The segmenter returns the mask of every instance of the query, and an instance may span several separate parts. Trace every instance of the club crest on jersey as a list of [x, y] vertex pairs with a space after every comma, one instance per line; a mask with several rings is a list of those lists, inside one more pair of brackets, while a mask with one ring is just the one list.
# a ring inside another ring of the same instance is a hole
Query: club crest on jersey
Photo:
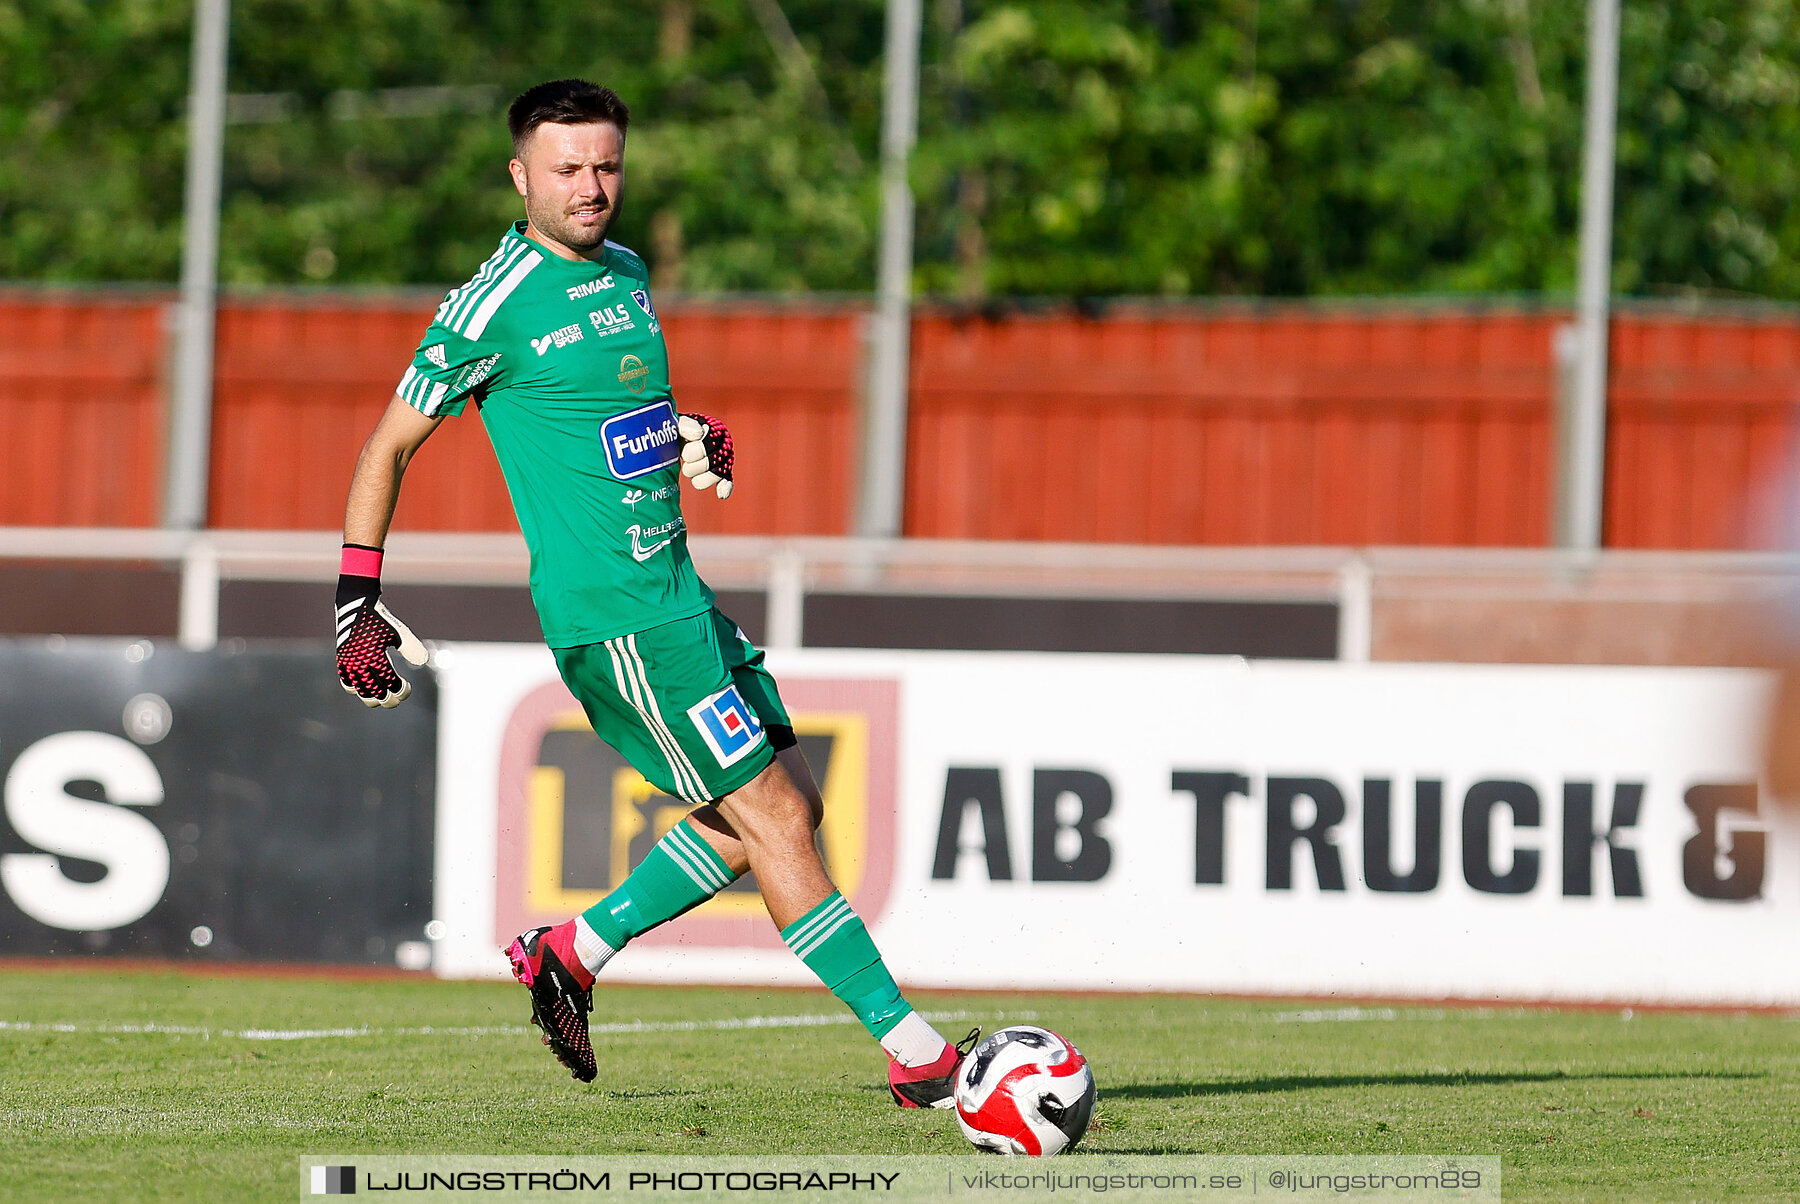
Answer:
[[674, 409], [667, 399], [610, 418], [599, 427], [599, 437], [611, 472], [619, 480], [630, 480], [675, 464], [679, 457], [679, 440]]
[[708, 697], [687, 712], [722, 768], [734, 764], [755, 749], [764, 740], [764, 730], [757, 716], [733, 685]]
[[654, 319], [656, 315], [652, 307], [647, 290], [643, 289], [634, 289], [629, 293], [641, 310], [648, 316]]

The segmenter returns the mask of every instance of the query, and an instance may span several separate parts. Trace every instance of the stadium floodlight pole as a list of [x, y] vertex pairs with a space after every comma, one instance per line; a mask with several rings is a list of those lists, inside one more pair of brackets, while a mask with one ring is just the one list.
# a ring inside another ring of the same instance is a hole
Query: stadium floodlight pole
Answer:
[[1563, 430], [1558, 492], [1558, 544], [1574, 550], [1598, 551], [1603, 537], [1608, 345], [1620, 0], [1589, 0], [1589, 29], [1575, 359], [1573, 388], [1561, 419]]
[[196, 0], [191, 62], [180, 299], [176, 309], [176, 340], [171, 413], [165, 457], [163, 526], [176, 529], [196, 529], [205, 526], [209, 478], [217, 275], [217, 259], [229, 14], [229, 0]]
[[889, 0], [887, 10], [881, 161], [881, 223], [876, 304], [872, 322], [867, 398], [863, 416], [860, 494], [856, 533], [866, 537], [895, 537], [901, 533], [905, 468], [909, 369], [914, 202], [909, 179], [909, 157], [916, 140], [919, 43], [921, 30], [921, 0]]

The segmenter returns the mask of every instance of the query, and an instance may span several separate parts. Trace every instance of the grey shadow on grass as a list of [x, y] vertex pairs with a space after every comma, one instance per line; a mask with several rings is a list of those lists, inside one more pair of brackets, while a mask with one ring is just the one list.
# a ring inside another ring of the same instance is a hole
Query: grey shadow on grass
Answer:
[[1479, 1072], [1448, 1071], [1402, 1074], [1289, 1075], [1207, 1082], [1168, 1082], [1109, 1085], [1100, 1083], [1101, 1102], [1112, 1100], [1153, 1100], [1352, 1087], [1407, 1086], [1445, 1087], [1570, 1082], [1605, 1080], [1633, 1081], [1710, 1079], [1722, 1080], [1767, 1078], [1766, 1073], [1713, 1071], [1671, 1072], [1602, 1071], [1579, 1073], [1559, 1071]]

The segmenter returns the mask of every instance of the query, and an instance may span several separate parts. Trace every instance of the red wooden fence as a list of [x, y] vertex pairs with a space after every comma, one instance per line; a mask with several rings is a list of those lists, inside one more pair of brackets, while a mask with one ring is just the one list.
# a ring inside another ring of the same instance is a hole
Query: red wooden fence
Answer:
[[[1540, 546], [1548, 540], [1552, 479], [1553, 313], [1301, 306], [980, 319], [926, 311], [915, 321], [905, 527], [912, 536], [1171, 543]], [[1623, 313], [1614, 321], [1606, 535], [1609, 547], [1738, 548], [1763, 542], [1748, 512], [1761, 482], [1788, 468], [1800, 416], [1800, 318]], [[380, 300], [287, 297], [229, 301], [220, 311], [210, 521], [218, 527], [324, 529], [337, 526], [352, 462], [422, 331], [435, 299], [414, 295]], [[15, 293], [0, 296], [0, 524], [150, 525], [159, 509], [165, 355], [161, 299]], [[677, 400], [728, 420], [739, 448], [740, 487], [728, 504], [696, 499], [687, 509], [697, 532], [846, 534], [852, 522], [863, 355], [860, 311], [843, 306], [665, 305]], [[510, 505], [475, 415], [448, 421], [411, 469], [395, 525], [416, 530], [510, 529]]]
[[164, 347], [162, 306], [144, 299], [0, 295], [0, 524], [138, 526], [154, 524], [160, 507], [158, 468], [162, 456]]

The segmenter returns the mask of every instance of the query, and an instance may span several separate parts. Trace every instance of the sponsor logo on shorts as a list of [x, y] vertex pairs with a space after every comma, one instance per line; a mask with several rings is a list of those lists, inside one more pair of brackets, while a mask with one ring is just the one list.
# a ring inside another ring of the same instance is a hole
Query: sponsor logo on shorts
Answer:
[[642, 392], [647, 384], [650, 370], [637, 356], [628, 354], [620, 360], [619, 382], [627, 386], [634, 393]]
[[757, 716], [732, 685], [700, 702], [687, 712], [721, 767], [729, 767], [747, 755], [764, 740], [764, 730]]
[[599, 337], [603, 337], [628, 331], [635, 327], [635, 323], [623, 303], [590, 312], [589, 319]]
[[573, 323], [553, 331], [540, 338], [530, 339], [531, 345], [540, 357], [553, 348], [559, 348], [582, 340], [583, 336], [579, 323]]
[[599, 292], [609, 290], [615, 287], [614, 277], [609, 273], [597, 279], [580, 284], [565, 290], [569, 299], [573, 301], [577, 301]]
[[443, 371], [448, 369], [447, 357], [443, 344], [436, 344], [426, 349], [423, 353], [426, 359]]
[[614, 416], [600, 426], [599, 435], [611, 471], [618, 480], [630, 480], [675, 464], [679, 456], [679, 439], [674, 411], [670, 401], [663, 400]]

